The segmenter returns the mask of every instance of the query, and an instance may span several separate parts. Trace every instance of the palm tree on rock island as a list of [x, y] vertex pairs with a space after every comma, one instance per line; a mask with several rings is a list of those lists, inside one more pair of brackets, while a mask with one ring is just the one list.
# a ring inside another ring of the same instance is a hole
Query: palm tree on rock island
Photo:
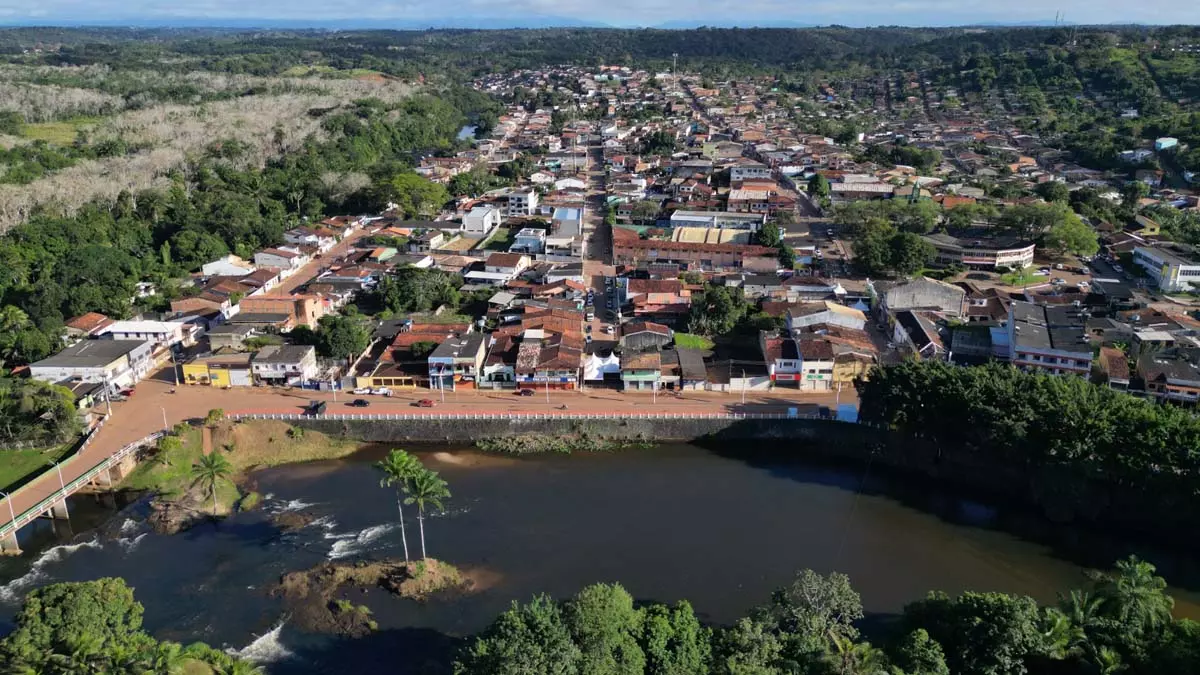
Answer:
[[427, 507], [433, 507], [440, 511], [444, 508], [441, 500], [451, 496], [446, 482], [436, 472], [422, 468], [409, 479], [407, 489], [410, 496], [405, 500], [405, 504], [413, 504], [417, 505], [420, 534], [422, 559], [427, 559], [423, 521], [423, 514]]
[[417, 458], [403, 450], [393, 448], [385, 459], [376, 463], [375, 467], [383, 472], [384, 476], [380, 481], [380, 487], [395, 487], [405, 560], [409, 561], [409, 554], [404, 523], [401, 492], [407, 492], [407, 485], [410, 478], [416, 473], [424, 470]]
[[227, 480], [232, 471], [232, 464], [219, 452], [215, 451], [210, 454], [201, 456], [191, 468], [192, 484], [201, 486], [204, 491], [208, 493], [213, 505], [213, 516], [217, 514], [216, 490], [219, 483]]

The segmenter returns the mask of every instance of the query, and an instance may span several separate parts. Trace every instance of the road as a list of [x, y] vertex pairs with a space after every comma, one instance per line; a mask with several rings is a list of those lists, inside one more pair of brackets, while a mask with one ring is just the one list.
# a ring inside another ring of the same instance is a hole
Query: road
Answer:
[[349, 251], [356, 241], [367, 234], [366, 228], [355, 230], [318, 258], [312, 260], [268, 292], [267, 296], [283, 296], [291, 294], [297, 289], [316, 277], [329, 262], [339, 258]]

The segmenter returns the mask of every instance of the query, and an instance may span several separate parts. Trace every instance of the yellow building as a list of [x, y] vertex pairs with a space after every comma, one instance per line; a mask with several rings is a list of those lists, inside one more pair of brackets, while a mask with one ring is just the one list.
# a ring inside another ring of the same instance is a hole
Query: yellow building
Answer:
[[229, 354], [200, 357], [182, 365], [183, 381], [188, 384], [197, 384], [225, 388], [236, 386], [251, 386], [253, 382], [250, 364], [251, 354]]

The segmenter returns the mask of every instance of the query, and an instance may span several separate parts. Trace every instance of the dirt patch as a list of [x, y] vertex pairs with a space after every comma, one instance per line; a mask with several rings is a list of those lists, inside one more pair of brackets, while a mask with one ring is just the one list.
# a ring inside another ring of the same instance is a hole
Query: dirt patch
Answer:
[[327, 562], [310, 569], [283, 574], [271, 595], [285, 599], [295, 623], [306, 630], [357, 637], [376, 629], [367, 607], [354, 605], [347, 596], [366, 593], [373, 587], [382, 588], [400, 597], [424, 602], [435, 594], [450, 592], [472, 592], [476, 589], [472, 578], [459, 572], [454, 566], [432, 559], [422, 561], [407, 562], [398, 560], [358, 561], [351, 563]]
[[319, 432], [293, 427], [281, 421], [258, 420], [242, 422], [224, 422], [213, 431], [213, 446], [229, 450], [227, 457], [238, 472], [293, 463], [342, 458], [357, 452], [364, 445], [356, 441], [333, 438]]

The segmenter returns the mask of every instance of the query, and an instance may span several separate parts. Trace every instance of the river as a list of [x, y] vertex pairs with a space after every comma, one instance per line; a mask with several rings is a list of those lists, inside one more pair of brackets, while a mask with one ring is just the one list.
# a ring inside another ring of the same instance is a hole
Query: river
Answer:
[[[156, 637], [184, 642], [203, 640], [267, 663], [271, 673], [397, 670], [399, 653], [412, 653], [414, 660], [445, 658], [453, 637], [478, 631], [512, 602], [543, 592], [565, 597], [592, 581], [620, 581], [637, 598], [670, 602], [687, 597], [706, 620], [722, 624], [736, 619], [802, 568], [848, 573], [869, 614], [890, 614], [933, 588], [953, 593], [968, 589], [1025, 593], [1045, 602], [1084, 581], [1083, 569], [1068, 558], [1103, 567], [1131, 550], [1119, 543], [1097, 545], [1037, 527], [1031, 519], [920, 486], [907, 487], [867, 471], [817, 465], [739, 446], [713, 450], [683, 444], [611, 454], [509, 458], [459, 451], [421, 450], [422, 459], [445, 476], [453, 493], [446, 512], [427, 519], [429, 555], [485, 570], [491, 583], [478, 594], [417, 604], [371, 590], [358, 601], [372, 607], [382, 631], [359, 642], [302, 634], [288, 626], [281, 603], [266, 593], [282, 572], [307, 568], [324, 560], [401, 555], [394, 494], [378, 486], [379, 474], [370, 466], [384, 451], [365, 451], [349, 459], [280, 467], [256, 472], [251, 478], [268, 498], [263, 508], [174, 536], [156, 536], [127, 511], [73, 541], [0, 564], [0, 631], [6, 631], [24, 593], [47, 582], [123, 576], [146, 608], [145, 625]], [[297, 532], [281, 533], [269, 518], [282, 510], [304, 510], [318, 518]], [[1005, 532], [1014, 528], [1061, 544], [1060, 553]], [[83, 509], [84, 496], [75, 505], [83, 519], [98, 519], [96, 508]], [[417, 551], [416, 523], [409, 520], [409, 547]]]

